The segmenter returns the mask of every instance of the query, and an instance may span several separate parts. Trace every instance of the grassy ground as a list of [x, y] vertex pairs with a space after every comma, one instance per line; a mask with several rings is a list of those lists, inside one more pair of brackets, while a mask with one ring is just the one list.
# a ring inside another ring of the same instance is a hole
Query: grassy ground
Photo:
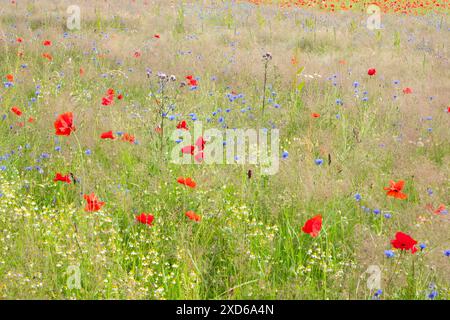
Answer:
[[[3, 0], [0, 15], [0, 75], [4, 84], [0, 89], [0, 195], [0, 298], [18, 299], [370, 299], [382, 288], [381, 299], [427, 299], [437, 293], [436, 299], [450, 299], [450, 258], [443, 253], [450, 248], [450, 221], [447, 213], [432, 213], [440, 205], [449, 206], [450, 192], [449, 88], [448, 15], [432, 13], [416, 16], [391, 13], [381, 15], [382, 29], [371, 31], [366, 28], [367, 14], [358, 10], [334, 13], [242, 3], [211, 2], [201, 5], [195, 2], [137, 1], [131, 2], [77, 1], [81, 9], [81, 30], [66, 30], [67, 1], [22, 1], [15, 5]], [[286, 150], [289, 156], [280, 158], [280, 170], [276, 175], [263, 176], [256, 165], [175, 165], [169, 159], [177, 144], [169, 136], [182, 119], [192, 128], [195, 118], [206, 128], [276, 128], [281, 131], [280, 154]], [[390, 242], [400, 230], [427, 247], [414, 253], [392, 249]], [[53, 124], [59, 114], [73, 111], [76, 131], [69, 136], [56, 136]], [[323, 216], [323, 228], [315, 239], [301, 230], [306, 221], [319, 213]], [[405, 180], [405, 200], [385, 196], [389, 180]], [[178, 79], [163, 96], [157, 87], [157, 71], [175, 75]], [[94, 192], [106, 205], [98, 212], [86, 212], [83, 195]], [[124, 97], [105, 107], [101, 102], [109, 87]], [[79, 183], [53, 182], [56, 173], [72, 173]], [[155, 215], [152, 226], [137, 223], [135, 216], [143, 212]], [[267, 67], [267, 87], [263, 93], [264, 65], [262, 55], [269, 51], [273, 56]], [[193, 190], [176, 182], [180, 176], [193, 178], [198, 185]], [[198, 78], [198, 87], [179, 86], [188, 74]], [[161, 130], [160, 104], [172, 104]], [[135, 143], [123, 142], [117, 132], [134, 135]], [[117, 140], [100, 140], [101, 133], [112, 130]], [[79, 267], [80, 286], [71, 286], [75, 268]], [[202, 218], [194, 222], [184, 215], [190, 209]], [[24, 112], [20, 117], [9, 110], [15, 105]], [[243, 95], [231, 102], [227, 95], [232, 92]], [[380, 284], [371, 285], [379, 269]], [[374, 77], [367, 74], [369, 67], [378, 70]], [[393, 250], [395, 256], [388, 259], [384, 250]], [[264, 117], [261, 110], [264, 94], [266, 103]], [[15, 76], [11, 87], [6, 74]], [[51, 47], [41, 44], [47, 39], [52, 41]], [[402, 93], [407, 86], [413, 90], [411, 94]]]

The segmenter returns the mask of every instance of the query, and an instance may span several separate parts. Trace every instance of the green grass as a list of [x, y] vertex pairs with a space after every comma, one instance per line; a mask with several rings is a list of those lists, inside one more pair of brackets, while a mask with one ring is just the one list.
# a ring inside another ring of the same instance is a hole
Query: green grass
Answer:
[[[248, 17], [222, 5], [211, 7], [200, 22], [197, 7], [189, 3], [175, 10], [160, 4], [153, 11], [143, 7], [106, 7], [97, 2], [83, 9], [82, 28], [65, 38], [64, 8], [57, 19], [45, 14], [45, 4], [25, 7], [4, 15], [0, 23], [10, 41], [0, 43], [0, 75], [14, 74], [14, 88], [0, 88], [0, 113], [8, 115], [0, 123], [0, 191], [0, 298], [14, 299], [371, 299], [377, 289], [383, 289], [382, 299], [427, 299], [430, 284], [436, 284], [439, 299], [449, 299], [449, 261], [442, 251], [450, 249], [447, 215], [437, 216], [424, 209], [427, 204], [448, 206], [449, 183], [448, 94], [443, 86], [450, 78], [444, 59], [426, 53], [427, 64], [422, 66], [423, 54], [407, 41], [409, 35], [395, 16], [385, 15], [386, 28], [379, 36], [358, 23], [359, 13], [318, 14], [314, 11], [284, 15], [275, 7], [255, 8]], [[177, 165], [170, 162], [171, 151], [178, 146], [168, 138], [179, 120], [186, 119], [191, 128], [190, 112], [195, 112], [205, 128], [223, 129], [217, 119], [221, 114], [229, 128], [258, 128], [275, 126], [281, 131], [280, 152], [287, 150], [290, 157], [280, 160], [280, 171], [274, 176], [262, 176], [257, 165]], [[160, 144], [158, 104], [149, 95], [158, 71], [177, 75], [176, 87], [168, 93], [175, 106], [176, 121], [165, 120], [162, 152]], [[447, 25], [449, 21], [429, 14], [420, 19], [409, 17], [416, 38], [430, 40], [430, 46], [439, 47], [445, 44], [446, 30], [431, 27], [436, 20]], [[407, 233], [428, 248], [415, 254], [396, 252], [396, 258], [387, 259], [384, 254], [398, 230]], [[53, 125], [57, 115], [72, 110], [77, 130], [69, 137], [55, 137]], [[262, 86], [264, 67], [260, 56], [268, 50], [274, 56], [268, 67], [268, 82], [266, 115], [261, 117]], [[391, 180], [405, 180], [406, 200], [387, 198], [384, 189]], [[301, 231], [306, 220], [320, 213], [324, 224], [318, 237], [313, 238]], [[139, 143], [100, 140], [100, 133], [111, 130], [133, 134]], [[106, 204], [100, 212], [85, 212], [83, 194], [94, 192]], [[381, 288], [368, 288], [368, 268], [375, 265], [381, 267]], [[108, 87], [124, 93], [124, 99], [102, 107], [101, 99]], [[80, 181], [70, 185], [52, 182], [56, 172], [73, 173]], [[82, 288], [69, 288], [70, 266], [79, 266]], [[189, 74], [200, 77], [198, 90], [177, 86]], [[136, 223], [135, 216], [142, 212], [151, 213], [156, 217], [152, 227]], [[188, 189], [175, 181], [181, 176], [194, 178], [198, 187]], [[227, 92], [244, 93], [245, 103], [228, 101]], [[191, 209], [203, 218], [199, 223], [189, 220], [184, 214]], [[9, 110], [15, 104], [25, 113], [20, 119]], [[366, 213], [360, 206], [382, 209], [383, 214]], [[376, 66], [377, 76], [368, 78], [367, 69]], [[411, 96], [401, 93], [405, 86], [414, 88]], [[53, 54], [51, 63], [42, 57], [44, 51]], [[41, 45], [46, 38], [53, 40], [52, 48]], [[25, 38], [25, 44], [15, 44], [17, 35]], [[362, 195], [361, 203], [353, 199], [356, 192]], [[139, 59], [132, 56], [136, 49], [143, 54]], [[356, 98], [353, 81], [360, 82]], [[325, 160], [320, 167], [314, 163], [316, 158]], [[18, 16], [18, 30], [11, 26]], [[297, 57], [298, 65], [290, 63], [293, 56]], [[336, 99], [342, 99], [345, 105], [336, 105]], [[433, 197], [427, 195], [427, 188], [433, 189]], [[320, 118], [311, 118], [313, 112], [320, 113]], [[153, 69], [148, 80], [146, 68]], [[301, 92], [295, 89], [304, 80]], [[368, 101], [361, 101], [367, 90]], [[221, 107], [222, 113], [211, 115]], [[158, 32], [162, 39], [152, 38]], [[86, 70], [81, 78], [79, 68]], [[240, 111], [250, 105], [251, 111]], [[447, 47], [441, 53], [448, 56]]]

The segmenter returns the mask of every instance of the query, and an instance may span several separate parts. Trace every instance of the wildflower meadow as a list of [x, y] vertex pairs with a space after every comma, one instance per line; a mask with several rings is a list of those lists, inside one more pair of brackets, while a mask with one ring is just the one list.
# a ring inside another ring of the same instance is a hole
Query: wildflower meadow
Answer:
[[446, 300], [450, 298], [450, 75], [450, 3], [446, 0], [389, 1], [329, 0], [320, 1], [108, 0], [0, 0], [0, 299], [12, 299], [273, 300]]

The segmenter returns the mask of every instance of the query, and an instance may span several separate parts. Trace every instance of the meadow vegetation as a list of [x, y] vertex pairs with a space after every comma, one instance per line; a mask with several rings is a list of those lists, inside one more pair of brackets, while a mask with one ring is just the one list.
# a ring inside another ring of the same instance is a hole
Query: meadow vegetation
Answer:
[[[326, 12], [315, 9], [223, 1], [80, 1], [76, 3], [81, 9], [81, 30], [68, 30], [66, 9], [72, 1], [2, 1], [0, 12], [0, 290], [0, 298], [9, 299], [450, 299], [450, 221], [446, 206], [450, 205], [450, 114], [449, 21], [447, 12], [412, 15], [390, 12], [381, 14], [382, 30], [368, 30], [366, 11], [357, 10]], [[258, 164], [174, 165], [169, 155], [180, 146], [169, 137], [183, 119], [190, 128], [199, 120], [205, 128], [263, 128], [280, 130], [280, 169], [276, 175], [261, 175]], [[72, 112], [75, 129], [69, 136], [55, 135], [54, 121], [64, 112]], [[417, 252], [392, 249], [391, 241], [400, 230], [417, 240]], [[320, 213], [323, 218], [322, 228], [315, 238], [301, 230], [307, 220]], [[389, 180], [403, 180], [406, 199], [386, 196]], [[105, 204], [99, 211], [85, 211], [87, 194], [93, 193]], [[177, 77], [164, 94], [160, 93], [158, 72]], [[81, 287], [70, 286], [71, 266], [79, 266]], [[267, 84], [263, 93], [264, 67], [263, 56], [267, 51], [273, 56], [267, 66]], [[196, 183], [195, 189], [177, 182], [178, 177], [191, 177]], [[72, 183], [54, 182], [55, 173], [68, 174]], [[155, 218], [149, 225], [135, 220], [143, 212]], [[370, 285], [380, 268], [380, 287]], [[115, 139], [100, 139], [101, 134], [112, 130]], [[165, 104], [163, 129], [161, 125], [161, 102]], [[20, 116], [10, 110], [15, 106], [23, 112]], [[185, 215], [192, 210], [200, 219]], [[372, 67], [377, 74], [367, 75]], [[266, 109], [262, 115], [263, 95]]]

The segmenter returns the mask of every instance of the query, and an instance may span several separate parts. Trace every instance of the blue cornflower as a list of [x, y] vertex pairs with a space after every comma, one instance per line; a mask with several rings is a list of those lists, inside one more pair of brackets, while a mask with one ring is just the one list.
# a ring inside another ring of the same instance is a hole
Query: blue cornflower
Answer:
[[359, 85], [359, 82], [355, 81], [353, 84], [353, 85], [356, 89]]
[[354, 196], [355, 200], [359, 202], [362, 198], [360, 194], [358, 193], [357, 192]]
[[384, 216], [386, 219], [390, 219], [392, 217], [390, 213], [385, 213]]
[[379, 299], [379, 298], [383, 292], [381, 289], [379, 289], [375, 292], [374, 297], [374, 299]]
[[289, 153], [287, 151], [283, 151], [282, 156], [283, 160], [284, 159], [288, 158]]
[[439, 294], [438, 293], [436, 290], [434, 290], [429, 293], [431, 294], [428, 294], [428, 298], [431, 299], [437, 298], [435, 297]]
[[85, 152], [86, 155], [91, 155], [92, 153], [93, 152], [89, 149], [86, 149]]
[[395, 256], [395, 253], [391, 250], [385, 250], [384, 253], [385, 254], [387, 258], [391, 258]]
[[6, 171], [7, 167], [6, 169], [6, 166], [0, 166], [0, 171]]
[[323, 159], [317, 158], [319, 159], [315, 159], [315, 164], [318, 165], [322, 165], [323, 163]]
[[419, 245], [419, 246], [421, 250], [424, 250], [426, 248], [426, 244], [422, 243]]
[[223, 123], [224, 122], [224, 118], [223, 117], [219, 117], [218, 121], [219, 123]]
[[60, 150], [61, 152], [61, 146], [56, 146], [55, 149], [55, 151], [59, 152]]
[[444, 253], [445, 256], [450, 257], [450, 250], [445, 250]]
[[379, 214], [381, 213], [380, 209], [375, 209], [374, 208], [373, 213], [378, 215]]

